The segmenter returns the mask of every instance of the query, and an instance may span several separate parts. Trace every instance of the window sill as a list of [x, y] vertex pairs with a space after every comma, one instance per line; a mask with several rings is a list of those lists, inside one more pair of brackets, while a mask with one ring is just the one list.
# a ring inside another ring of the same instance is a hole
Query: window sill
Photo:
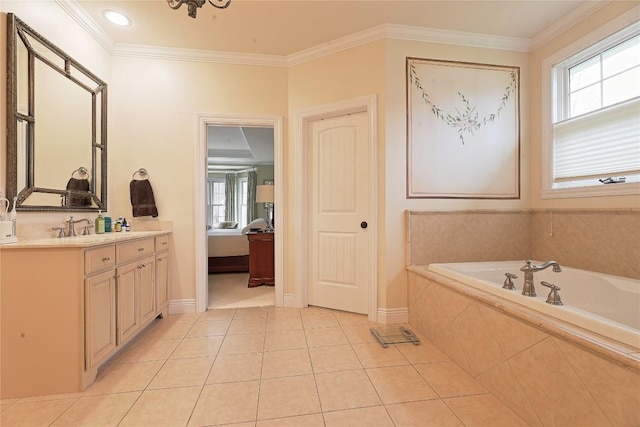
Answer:
[[631, 183], [609, 184], [603, 184], [596, 186], [581, 187], [557, 189], [548, 189], [542, 190], [540, 194], [542, 199], [580, 198], [591, 197], [640, 195], [640, 182], [629, 182]]

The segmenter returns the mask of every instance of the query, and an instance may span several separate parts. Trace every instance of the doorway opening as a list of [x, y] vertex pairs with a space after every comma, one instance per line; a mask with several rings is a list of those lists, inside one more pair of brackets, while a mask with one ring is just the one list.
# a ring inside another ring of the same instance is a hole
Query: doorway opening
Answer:
[[274, 287], [261, 286], [252, 288], [248, 287], [250, 254], [248, 250], [248, 233], [260, 227], [258, 223], [265, 217], [264, 205], [256, 201], [256, 187], [260, 185], [273, 185], [274, 231], [273, 236], [284, 235], [282, 188], [283, 179], [282, 166], [282, 118], [271, 116], [203, 115], [198, 117], [198, 140], [196, 176], [196, 230], [206, 230], [199, 239], [196, 231], [196, 310], [200, 312], [212, 308], [265, 305], [283, 305], [283, 239], [273, 238], [273, 262]]

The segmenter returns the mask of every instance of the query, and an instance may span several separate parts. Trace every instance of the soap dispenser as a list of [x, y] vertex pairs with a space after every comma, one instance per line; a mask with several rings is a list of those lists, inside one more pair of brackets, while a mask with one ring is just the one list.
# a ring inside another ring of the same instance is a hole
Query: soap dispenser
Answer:
[[101, 214], [101, 210], [99, 210], [99, 212], [98, 216], [95, 221], [95, 230], [96, 234], [104, 234], [105, 232], [105, 222], [104, 218]]
[[16, 237], [17, 231], [17, 213], [16, 209], [17, 203], [17, 197], [14, 197], [13, 202], [12, 209], [10, 213], [10, 219], [12, 223], [12, 237]]

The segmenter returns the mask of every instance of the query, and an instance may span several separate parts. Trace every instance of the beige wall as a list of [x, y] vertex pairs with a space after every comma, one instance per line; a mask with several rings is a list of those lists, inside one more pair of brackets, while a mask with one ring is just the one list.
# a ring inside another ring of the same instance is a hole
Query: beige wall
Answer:
[[[542, 71], [542, 62], [548, 57], [564, 48], [637, 5], [637, 1], [615, 1], [609, 3], [579, 23], [552, 40], [539, 47], [531, 53], [530, 60], [532, 73], [530, 81], [531, 90], [530, 129], [531, 156], [529, 160], [530, 164], [530, 178], [531, 208], [609, 208], [640, 207], [640, 196], [597, 197], [561, 199], [541, 199], [540, 192], [542, 188], [541, 165], [541, 107], [541, 94], [543, 89], [541, 85]], [[526, 156], [522, 160], [527, 161]]]

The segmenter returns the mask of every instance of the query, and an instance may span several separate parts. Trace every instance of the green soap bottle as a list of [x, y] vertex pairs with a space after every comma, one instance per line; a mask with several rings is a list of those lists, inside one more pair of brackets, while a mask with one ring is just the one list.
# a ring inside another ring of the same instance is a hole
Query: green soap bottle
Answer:
[[101, 214], [101, 209], [98, 216], [95, 221], [95, 233], [98, 234], [104, 234], [105, 232], [105, 220], [103, 216]]

